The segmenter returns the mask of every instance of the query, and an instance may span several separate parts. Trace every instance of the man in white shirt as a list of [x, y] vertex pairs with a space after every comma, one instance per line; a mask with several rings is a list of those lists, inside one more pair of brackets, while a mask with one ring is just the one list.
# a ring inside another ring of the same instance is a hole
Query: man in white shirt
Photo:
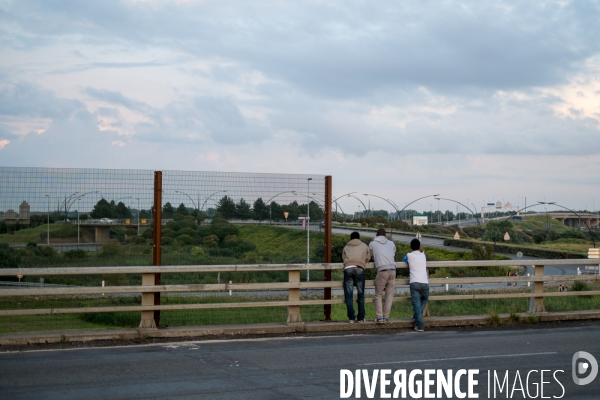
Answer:
[[422, 314], [427, 304], [429, 295], [428, 274], [426, 266], [426, 258], [419, 240], [415, 238], [411, 241], [410, 246], [413, 251], [404, 257], [403, 262], [407, 262], [409, 270], [410, 276], [409, 284], [413, 307], [415, 324], [414, 329], [420, 332], [424, 331], [425, 326], [423, 321]]
[[[387, 323], [389, 318], [393, 302], [393, 298], [395, 287], [396, 272], [394, 259], [396, 250], [395, 244], [391, 241], [387, 239], [385, 229], [380, 228], [377, 232], [374, 240], [369, 244], [369, 248], [373, 256], [377, 273], [375, 281], [375, 294], [374, 298], [376, 317], [376, 322], [380, 324]], [[385, 289], [385, 304], [382, 308], [382, 295]]]

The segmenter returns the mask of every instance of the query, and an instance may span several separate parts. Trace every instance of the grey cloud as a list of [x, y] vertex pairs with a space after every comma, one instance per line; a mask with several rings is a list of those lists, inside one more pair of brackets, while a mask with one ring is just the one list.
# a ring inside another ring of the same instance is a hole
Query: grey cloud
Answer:
[[[412, 87], [422, 85], [452, 92], [472, 86], [489, 90], [519, 88], [564, 82], [567, 73], [576, 70], [584, 60], [597, 52], [600, 44], [596, 39], [600, 34], [599, 11], [597, 2], [569, 2], [565, 3], [492, 1], [462, 3], [454, 1], [425, 1], [421, 2], [330, 4], [315, 1], [301, 4], [269, 2], [236, 3], [235, 10], [227, 2], [203, 2], [195, 5], [170, 3], [157, 6], [117, 1], [94, 2], [56, 3], [40, 1], [36, 2], [12, 2], [2, 10], [0, 18], [16, 22], [29, 34], [35, 36], [83, 34], [85, 40], [96, 43], [122, 41], [138, 46], [152, 45], [180, 49], [195, 57], [233, 60], [263, 72], [268, 76], [286, 81], [297, 88], [328, 97], [359, 97], [386, 87]], [[44, 10], [32, 17], [27, 10]]]
[[58, 98], [51, 92], [28, 83], [12, 83], [4, 81], [5, 84], [0, 89], [0, 115], [11, 116], [20, 116], [50, 118], [67, 118], [73, 111], [83, 107], [82, 103], [77, 100], [71, 99]]

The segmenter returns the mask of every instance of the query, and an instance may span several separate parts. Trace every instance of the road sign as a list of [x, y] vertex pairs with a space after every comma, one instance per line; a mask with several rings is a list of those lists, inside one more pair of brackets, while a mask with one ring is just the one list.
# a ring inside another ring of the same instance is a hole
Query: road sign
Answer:
[[520, 250], [516, 255], [519, 259], [523, 257], [523, 254]]
[[421, 236], [422, 237], [420, 232], [417, 232], [416, 236], [415, 237], [419, 240], [421, 240]]
[[144, 224], [146, 224], [146, 219], [141, 219], [141, 223]]
[[289, 212], [285, 211], [284, 214], [285, 219], [287, 220], [288, 216], [289, 216]]
[[460, 239], [460, 236], [458, 232], [455, 232], [454, 239]]
[[129, 225], [131, 221], [130, 219], [126, 219], [126, 224]]
[[508, 232], [506, 232], [504, 236], [504, 240], [507, 241], [511, 240], [510, 239], [510, 236]]

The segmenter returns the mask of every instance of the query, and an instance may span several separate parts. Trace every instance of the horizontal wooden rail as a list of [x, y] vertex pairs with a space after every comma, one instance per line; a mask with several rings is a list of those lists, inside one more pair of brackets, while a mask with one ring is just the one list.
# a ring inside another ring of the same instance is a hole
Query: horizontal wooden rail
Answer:
[[[128, 266], [112, 267], [67, 267], [45, 268], [14, 268], [0, 269], [0, 276], [15, 276], [20, 274], [26, 276], [71, 275], [135, 274], [152, 273], [186, 273], [195, 272], [206, 273], [243, 272], [247, 273], [258, 272], [278, 271], [341, 270], [344, 266], [340, 263], [322, 263], [320, 264], [294, 264], [222, 265], [196, 265], [174, 266], [154, 266], [132, 267]], [[571, 259], [567, 260], [545, 259], [537, 259], [535, 260], [488, 260], [466, 261], [432, 261], [427, 263], [429, 268], [448, 268], [493, 267], [497, 266], [506, 267], [540, 265], [550, 266], [557, 265], [590, 266], [600, 266], [600, 259]], [[407, 263], [397, 262], [395, 267], [400, 269], [407, 268]], [[374, 269], [373, 263], [368, 263], [365, 269]]]
[[[343, 281], [314, 281], [312, 282], [286, 282], [264, 283], [202, 284], [178, 285], [137, 286], [75, 287], [41, 288], [17, 288], [0, 290], [0, 298], [5, 297], [78, 295], [109, 294], [169, 292], [175, 293], [180, 292], [207, 292], [240, 291], [276, 290], [301, 289], [343, 288]], [[430, 286], [441, 286], [447, 284], [460, 284], [467, 285], [471, 284], [529, 282], [593, 281], [600, 281], [600, 275], [562, 275], [558, 276], [541, 276], [496, 277], [446, 278], [433, 278], [429, 280]], [[396, 287], [408, 286], [409, 279], [396, 279]], [[374, 281], [369, 279], [365, 283], [366, 287], [374, 287]]]
[[[9, 310], [0, 310], [0, 316], [45, 315], [114, 312], [131, 312], [163, 310], [193, 310], [247, 308], [276, 307], [305, 306], [333, 304], [344, 304], [344, 299], [320, 300], [278, 301], [214, 303], [181, 304], [137, 306], [90, 307], [68, 308], [31, 309]], [[581, 296], [600, 295], [600, 290], [595, 291], [575, 292], [514, 293], [480, 294], [448, 295], [437, 295], [433, 294], [429, 297], [429, 301], [481, 300], [486, 299], [497, 299], [520, 298], [573, 296]], [[394, 302], [404, 302], [411, 301], [411, 296], [394, 296]], [[368, 298], [366, 302], [372, 302], [373, 298]]]
[[[342, 270], [342, 263], [325, 264], [217, 265], [170, 266], [154, 267], [76, 267], [0, 269], [0, 275], [27, 275], [32, 276], [181, 273], [246, 272], [281, 271], [289, 274], [289, 282], [162, 285], [155, 285], [95, 287], [46, 287], [7, 289], [0, 290], [0, 298], [51, 296], [96, 296], [108, 294], [183, 293], [214, 293], [221, 296], [228, 291], [235, 291], [242, 294], [247, 290], [249, 296], [263, 296], [260, 292], [274, 290], [287, 291], [287, 299], [276, 298], [271, 301], [241, 301], [210, 303], [83, 307], [42, 308], [9, 310], [0, 310], [0, 316], [46, 315], [114, 312], [145, 312], [161, 310], [186, 310], [235, 309], [262, 307], [288, 307], [288, 323], [301, 322], [299, 307], [344, 304], [344, 300], [340, 298], [328, 300], [320, 299], [310, 299], [300, 300], [299, 290], [311, 290], [327, 288], [342, 288], [343, 281], [323, 281], [299, 282], [299, 271], [316, 270]], [[543, 276], [544, 266], [600, 266], [600, 259], [579, 259], [575, 260], [526, 260], [450, 261], [428, 262], [429, 268], [502, 267], [530, 266], [534, 263], [535, 276], [466, 277], [460, 278], [430, 278], [430, 286], [531, 282], [531, 292], [473, 293], [444, 294], [439, 292], [431, 292], [430, 301], [442, 301], [523, 298], [532, 298], [532, 313], [545, 313], [543, 302], [544, 297], [567, 296], [585, 296], [600, 295], [600, 290], [576, 292], [544, 292], [544, 283], [567, 281], [599, 281], [600, 275], [575, 275]], [[395, 302], [412, 301], [408, 295], [402, 294], [394, 298]], [[406, 286], [410, 281], [406, 278], [400, 278], [395, 281], [398, 286]], [[365, 281], [366, 287], [374, 287], [374, 280]], [[407, 268], [406, 263], [396, 263], [397, 268]], [[373, 268], [373, 264], [368, 264], [366, 269]]]

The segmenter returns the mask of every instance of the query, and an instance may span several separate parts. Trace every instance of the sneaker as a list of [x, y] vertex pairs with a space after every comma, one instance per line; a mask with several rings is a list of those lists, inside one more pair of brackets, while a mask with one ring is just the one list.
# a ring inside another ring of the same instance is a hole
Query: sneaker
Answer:
[[358, 320], [357, 322], [360, 323], [366, 323], [367, 321], [367, 320], [363, 318], [363, 319]]
[[355, 320], [349, 320], [350, 325], [351, 324], [355, 323]]
[[384, 323], [388, 323], [389, 322], [388, 318], [382, 318], [384, 319]]
[[419, 328], [419, 327], [415, 325], [414, 328], [415, 331], [420, 332], [424, 332], [424, 328]]
[[379, 324], [383, 324], [387, 322], [385, 318], [377, 318], [376, 323]]

